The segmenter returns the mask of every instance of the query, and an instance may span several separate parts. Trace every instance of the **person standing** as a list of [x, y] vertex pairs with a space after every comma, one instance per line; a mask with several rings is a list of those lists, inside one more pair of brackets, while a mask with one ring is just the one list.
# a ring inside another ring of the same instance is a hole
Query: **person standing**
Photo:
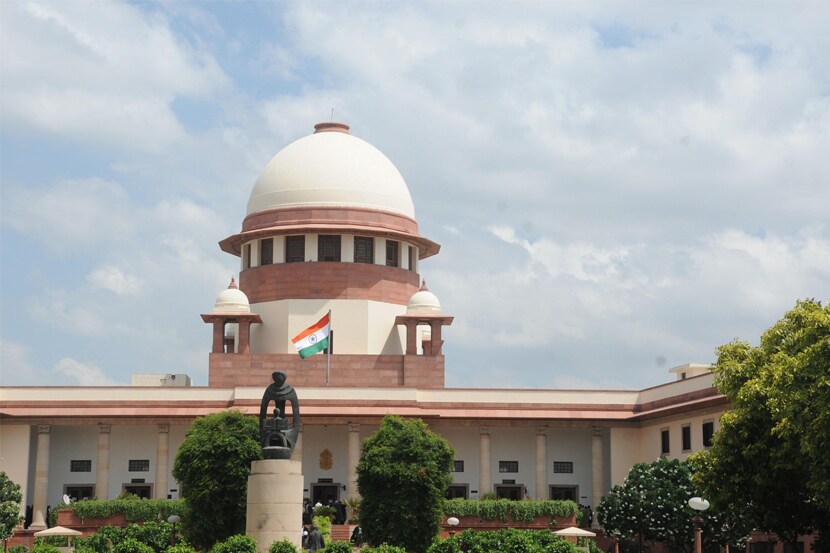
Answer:
[[323, 537], [316, 525], [312, 525], [312, 528], [308, 538], [309, 551], [313, 552], [324, 549], [324, 542]]

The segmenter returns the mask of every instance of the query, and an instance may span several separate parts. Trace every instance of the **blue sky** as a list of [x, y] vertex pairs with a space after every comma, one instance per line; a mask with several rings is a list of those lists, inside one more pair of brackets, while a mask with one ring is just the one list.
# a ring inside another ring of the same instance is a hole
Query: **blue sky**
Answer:
[[442, 244], [441, 254], [422, 263], [422, 274], [456, 322], [446, 331], [447, 385], [476, 387], [641, 388], [666, 382], [672, 365], [715, 360], [715, 347], [738, 337], [754, 343], [799, 297], [827, 300], [830, 281], [830, 62], [830, 6], [822, 2], [755, 3], [673, 2], [26, 2], [0, 2], [0, 174], [2, 178], [0, 308], [3, 385], [127, 384], [133, 372], [184, 372], [206, 385], [210, 329], [199, 320], [238, 268], [237, 259], [220, 252], [216, 242], [239, 230], [252, 183], [272, 155], [333, 115], [393, 160], [410, 186], [422, 234]]

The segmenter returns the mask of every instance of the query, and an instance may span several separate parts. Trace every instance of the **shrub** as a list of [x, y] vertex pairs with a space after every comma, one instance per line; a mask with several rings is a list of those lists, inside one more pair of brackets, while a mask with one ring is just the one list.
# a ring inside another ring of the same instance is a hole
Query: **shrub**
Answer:
[[323, 537], [324, 545], [327, 546], [331, 543], [331, 519], [327, 516], [315, 516], [313, 519], [313, 523], [319, 530]]
[[57, 510], [71, 509], [81, 520], [92, 518], [105, 518], [120, 514], [124, 515], [127, 522], [143, 522], [165, 520], [171, 515], [175, 514], [185, 519], [187, 515], [185, 502], [181, 499], [177, 500], [155, 499], [137, 501], [126, 499], [118, 499], [114, 500], [87, 500], [75, 502], [69, 505], [61, 504], [55, 509], [50, 510], [50, 518], [53, 514], [57, 518]]
[[196, 553], [195, 549], [190, 546], [186, 544], [176, 544], [178, 545], [168, 547], [163, 553]]
[[53, 545], [47, 544], [35, 544], [31, 550], [31, 553], [61, 553], [59, 549]]
[[386, 544], [382, 544], [376, 547], [372, 547], [368, 546], [361, 549], [361, 553], [407, 553], [406, 549], [402, 547]]
[[234, 535], [244, 533], [245, 527], [247, 496], [247, 482], [252, 461], [261, 459], [262, 453], [257, 420], [238, 411], [226, 411], [197, 418], [189, 429], [174, 461], [173, 474], [186, 490], [187, 517], [183, 517], [183, 526], [191, 541], [197, 545], [208, 546]]
[[575, 516], [579, 511], [578, 505], [572, 501], [541, 500], [511, 501], [506, 499], [496, 500], [475, 500], [453, 499], [444, 501], [444, 512], [446, 516], [476, 516], [483, 520], [499, 520], [505, 523], [511, 516], [514, 521], [531, 522], [535, 518], [540, 516], [561, 517]]
[[[28, 548], [24, 545], [16, 545], [14, 546], [13, 546], [8, 549], [8, 553], [28, 553]], [[77, 552], [77, 547], [76, 550]]]
[[135, 524], [131, 524], [124, 530], [124, 538], [133, 538], [140, 542], [150, 546], [155, 552], [160, 553], [170, 546], [172, 539], [172, 524], [165, 522], [149, 522], [142, 525]]
[[250, 537], [246, 535], [238, 534], [229, 537], [225, 540], [216, 544], [210, 549], [210, 553], [257, 553], [256, 542]]
[[118, 545], [113, 548], [113, 553], [155, 553], [152, 547], [141, 542], [134, 538], [124, 538]]
[[442, 437], [432, 432], [422, 420], [387, 415], [382, 421], [379, 430], [363, 442], [362, 454], [357, 468], [359, 489], [362, 496], [360, 519], [366, 541], [373, 546], [384, 543], [403, 546], [418, 553], [424, 552], [439, 533], [447, 487], [452, 482], [451, 469], [455, 453], [449, 443]]
[[124, 536], [124, 529], [113, 526], [104, 526], [99, 529], [98, 532], [85, 538], [77, 538], [75, 542], [77, 548], [82, 546], [96, 553], [109, 553], [114, 546], [121, 542]]
[[291, 542], [287, 540], [282, 540], [278, 541], [274, 541], [269, 548], [269, 553], [298, 553], [298, 550], [295, 545]]
[[325, 548], [324, 553], [351, 553], [352, 551], [351, 545], [347, 542], [333, 542]]

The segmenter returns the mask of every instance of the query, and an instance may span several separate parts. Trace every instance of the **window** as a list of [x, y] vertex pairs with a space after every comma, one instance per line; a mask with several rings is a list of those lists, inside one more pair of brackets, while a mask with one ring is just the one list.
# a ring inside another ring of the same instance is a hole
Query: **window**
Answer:
[[135, 495], [142, 499], [152, 499], [152, 484], [135, 484], [131, 483], [129, 484], [125, 484], [121, 487], [123, 492], [130, 493]]
[[145, 472], [149, 471], [149, 460], [145, 459], [139, 460], [129, 460], [128, 465], [128, 471], [133, 472]]
[[416, 257], [415, 253], [416, 251], [415, 247], [410, 245], [408, 249], [408, 266], [409, 270], [414, 271], [416, 270]]
[[688, 423], [682, 426], [682, 450], [687, 451], [691, 450], [691, 427]]
[[244, 265], [246, 269], [247, 269], [251, 267], [251, 244], [249, 243], [245, 245], [243, 257], [244, 257]]
[[457, 498], [464, 499], [468, 499], [469, 489], [469, 484], [455, 484], [448, 486], [446, 499], [453, 499]]
[[798, 541], [794, 543], [784, 542], [783, 553], [804, 553], [804, 541]]
[[454, 460], [453, 472], [464, 472], [464, 461], [462, 460]]
[[774, 549], [774, 543], [770, 541], [759, 541], [757, 542], [750, 542], [750, 553], [773, 553]]
[[70, 472], [91, 472], [91, 460], [70, 460]]
[[341, 237], [338, 235], [320, 235], [318, 238], [318, 261], [325, 262], [339, 262], [341, 259]]
[[500, 485], [495, 485], [495, 492], [498, 499], [522, 500], [524, 486], [520, 484], [502, 484]]
[[518, 468], [518, 461], [499, 461], [499, 473], [518, 473], [519, 469]]
[[553, 473], [566, 473], [570, 474], [573, 473], [573, 462], [554, 461], [553, 466]]
[[661, 429], [661, 455], [668, 455], [670, 451], [669, 429]]
[[305, 260], [305, 236], [286, 236], [285, 247], [285, 263], [302, 262]]
[[68, 495], [73, 501], [87, 500], [94, 498], [94, 485], [88, 485], [78, 484], [76, 485], [69, 484], [64, 486], [64, 494]]
[[391, 240], [386, 240], [386, 266], [399, 267], [399, 243]]
[[360, 236], [354, 238], [354, 262], [359, 263], [374, 264], [374, 241], [372, 237], [358, 237]]
[[707, 421], [702, 424], [703, 446], [707, 448], [712, 446], [712, 440], [714, 433], [714, 423], [711, 421]]
[[269, 265], [273, 263], [273, 239], [271, 238], [260, 240], [260, 266], [265, 265]]
[[555, 500], [564, 500], [577, 501], [578, 495], [578, 488], [575, 486], [550, 486], [550, 499]]

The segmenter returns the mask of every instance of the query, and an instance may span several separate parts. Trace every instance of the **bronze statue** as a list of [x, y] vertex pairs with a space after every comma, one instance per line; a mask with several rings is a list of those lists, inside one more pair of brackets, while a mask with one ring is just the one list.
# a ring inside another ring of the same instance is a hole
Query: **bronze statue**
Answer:
[[[298, 398], [296, 393], [292, 386], [286, 383], [286, 374], [280, 371], [275, 371], [272, 375], [272, 382], [266, 389], [262, 399], [259, 417], [261, 445], [265, 459], [290, 459], [298, 437], [300, 428], [300, 414]], [[290, 429], [288, 422], [284, 417], [286, 401], [290, 401], [292, 410], [292, 423]], [[267, 417], [268, 405], [273, 401], [275, 405], [273, 412], [273, 417]]]

